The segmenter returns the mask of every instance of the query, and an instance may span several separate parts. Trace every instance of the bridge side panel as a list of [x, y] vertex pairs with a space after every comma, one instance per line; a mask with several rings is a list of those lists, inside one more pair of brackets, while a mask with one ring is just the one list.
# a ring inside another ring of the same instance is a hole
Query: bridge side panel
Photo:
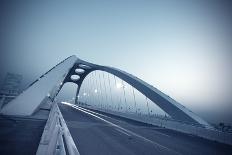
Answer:
[[61, 87], [59, 86], [63, 85], [63, 82], [70, 69], [71, 69], [77, 60], [77, 56], [73, 56], [66, 59], [66, 60], [55, 67], [46, 74], [38, 79], [36, 82], [23, 92], [20, 95], [10, 102], [5, 106], [3, 108], [0, 113], [6, 115], [13, 115], [28, 116], [33, 114], [40, 106], [46, 98], [50, 98], [53, 99]]

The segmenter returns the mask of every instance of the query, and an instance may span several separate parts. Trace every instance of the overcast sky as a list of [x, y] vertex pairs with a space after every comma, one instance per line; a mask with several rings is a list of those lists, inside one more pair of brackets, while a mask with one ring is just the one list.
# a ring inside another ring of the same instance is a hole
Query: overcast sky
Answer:
[[56, 2], [40, 1], [18, 1], [0, 1], [0, 66], [1, 71], [0, 80], [4, 77], [7, 72], [11, 72], [23, 74], [24, 78], [22, 88], [55, 65], [70, 55], [76, 55], [80, 58], [94, 63], [116, 67], [133, 74], [153, 85], [179, 102], [210, 121], [219, 121], [232, 122], [232, 79], [232, 7], [231, 3], [224, 1], [203, 0], [183, 1], [174, 0], [166, 1], [127, 0], [69, 1]]

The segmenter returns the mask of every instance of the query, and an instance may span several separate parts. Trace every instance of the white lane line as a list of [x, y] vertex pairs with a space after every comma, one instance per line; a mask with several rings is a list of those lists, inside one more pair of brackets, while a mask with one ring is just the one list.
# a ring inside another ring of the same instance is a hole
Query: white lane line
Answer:
[[79, 108], [92, 113], [95, 114], [106, 117], [107, 118], [112, 118], [108, 116], [105, 116], [107, 115], [102, 114], [89, 110], [76, 105], [72, 105], [74, 106], [77, 106]]
[[121, 130], [117, 128], [116, 129], [117, 131], [122, 133], [130, 137], [132, 136], [130, 135], [122, 130]]
[[84, 110], [83, 111], [83, 107], [81, 110], [78, 106], [74, 105], [70, 105], [73, 107], [83, 112], [88, 114], [101, 120], [111, 125], [112, 126], [117, 128], [120, 129], [125, 132], [130, 133], [130, 134], [140, 138], [147, 142], [158, 145], [159, 146], [168, 149], [170, 148], [166, 148], [166, 147], [159, 144], [157, 144], [152, 141], [148, 139], [133, 132], [121, 127], [122, 126], [119, 126], [100, 117], [91, 113], [87, 112]]
[[[81, 109], [89, 112], [94, 114], [108, 118], [112, 119], [112, 118], [103, 114], [98, 113], [84, 108], [79, 106], [76, 106]], [[154, 133], [159, 134], [167, 137], [171, 137], [171, 136], [164, 133], [158, 132], [160, 131], [153, 130], [153, 132], [156, 132]], [[72, 105], [75, 106], [77, 105]], [[160, 129], [159, 126], [158, 128]], [[147, 129], [146, 127], [145, 129]], [[152, 129], [154, 129], [153, 127]]]
[[160, 144], [152, 141], [148, 139], [133, 132], [115, 124], [104, 119], [98, 116], [84, 110], [78, 106], [71, 104], [65, 104], [68, 105], [78, 110], [90, 115], [103, 121], [107, 123], [116, 128], [120, 129], [125, 132], [132, 135], [142, 139], [143, 140], [152, 144], [163, 149], [170, 151], [176, 154], [179, 154], [180, 155], [180, 153], [175, 151]]

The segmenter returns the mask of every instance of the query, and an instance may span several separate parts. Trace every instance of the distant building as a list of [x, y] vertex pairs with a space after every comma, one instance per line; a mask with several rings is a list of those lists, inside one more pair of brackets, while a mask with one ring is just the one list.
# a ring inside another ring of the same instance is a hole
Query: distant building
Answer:
[[10, 73], [7, 73], [7, 74], [1, 86], [0, 93], [0, 109], [7, 103], [13, 99], [18, 95], [19, 95], [20, 91], [20, 86], [22, 79], [22, 75]]
[[19, 88], [22, 80], [22, 75], [17, 74], [7, 73], [6, 77], [5, 78], [1, 87], [0, 94], [3, 94], [9, 96], [17, 96], [19, 94], [20, 90]]

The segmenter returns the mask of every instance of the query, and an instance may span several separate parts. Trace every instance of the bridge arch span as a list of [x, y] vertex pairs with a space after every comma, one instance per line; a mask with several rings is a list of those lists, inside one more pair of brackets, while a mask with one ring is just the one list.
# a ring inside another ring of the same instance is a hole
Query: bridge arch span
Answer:
[[[135, 88], [152, 101], [168, 114], [174, 119], [179, 121], [188, 122], [193, 124], [197, 124], [205, 126], [209, 125], [208, 123], [199, 117], [191, 111], [157, 89], [150, 85], [144, 81], [126, 72], [112, 67], [104, 66], [99, 65], [87, 62], [80, 59], [75, 56], [71, 56], [66, 59], [60, 63], [55, 66], [36, 80], [24, 91], [17, 97], [1, 109], [0, 113], [7, 115], [21, 115], [26, 116], [33, 115], [40, 107], [45, 101], [49, 100], [53, 101], [65, 82], [73, 82], [78, 85], [77, 96], [83, 81], [88, 74], [94, 71], [99, 70], [107, 72], [114, 75], [123, 80]], [[85, 71], [80, 74], [76, 73], [76, 69], [81, 69]], [[72, 74], [80, 78], [76, 78], [76, 80], [71, 79]]]
[[77, 92], [76, 97], [76, 101], [82, 84], [87, 75], [94, 71], [104, 71], [111, 74], [116, 76], [121, 79], [125, 81], [132, 86], [152, 101], [174, 119], [180, 121], [186, 122], [194, 124], [199, 124], [204, 126], [208, 126], [209, 124], [194, 113], [185, 107], [157, 89], [149, 84], [133, 75], [126, 72], [113, 67], [103, 66], [87, 62], [80, 59], [78, 59], [76, 63], [70, 71], [70, 75], [66, 78], [65, 82], [69, 81], [70, 83], [70, 79], [69, 76], [75, 72], [75, 69], [80, 68], [79, 66], [82, 65], [88, 66], [85, 68], [81, 68], [85, 70], [85, 71], [81, 76], [80, 80], [78, 81], [71, 81], [75, 83], [79, 86]]

